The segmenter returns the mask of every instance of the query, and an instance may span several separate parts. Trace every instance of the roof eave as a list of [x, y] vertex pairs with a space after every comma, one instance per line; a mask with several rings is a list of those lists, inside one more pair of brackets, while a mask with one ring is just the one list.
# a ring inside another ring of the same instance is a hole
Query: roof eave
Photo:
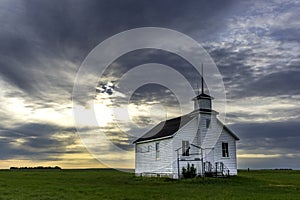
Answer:
[[151, 142], [156, 141], [167, 139], [174, 137], [174, 135], [178, 132], [175, 133], [172, 135], [158, 138], [148, 139], [140, 141], [137, 141], [138, 139], [133, 142], [133, 144], [139, 144]]
[[224, 129], [230, 133], [234, 138], [234, 139], [238, 141], [239, 140], [241, 139], [230, 129], [225, 125], [218, 119], [216, 120], [222, 125]]

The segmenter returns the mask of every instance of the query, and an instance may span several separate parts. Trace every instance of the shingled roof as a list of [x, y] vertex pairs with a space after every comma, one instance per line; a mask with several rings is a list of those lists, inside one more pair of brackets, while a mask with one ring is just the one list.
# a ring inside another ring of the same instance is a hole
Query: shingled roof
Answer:
[[[161, 122], [141, 137], [134, 141], [133, 143], [136, 143], [150, 140], [164, 138], [168, 137], [172, 137], [180, 128], [184, 126], [198, 115], [194, 112], [191, 113], [175, 118], [164, 121]], [[239, 138], [226, 126], [218, 119], [217, 118], [217, 122], [230, 134], [237, 140], [239, 140]], [[200, 108], [199, 111], [203, 111]]]
[[161, 122], [145, 134], [141, 137], [134, 141], [133, 143], [141, 142], [143, 141], [166, 137], [171, 136], [174, 134], [182, 127], [192, 120], [196, 115], [191, 113], [186, 115], [164, 121]]

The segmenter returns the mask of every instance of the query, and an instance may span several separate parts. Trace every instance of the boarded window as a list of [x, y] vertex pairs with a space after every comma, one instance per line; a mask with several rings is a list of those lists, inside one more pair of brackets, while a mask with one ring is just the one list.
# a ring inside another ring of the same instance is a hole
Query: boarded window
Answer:
[[206, 119], [206, 128], [209, 128], [210, 126], [211, 120], [210, 119]]
[[157, 143], [155, 144], [156, 156], [156, 160], [159, 160], [160, 158], [160, 148], [159, 143]]
[[223, 142], [222, 145], [222, 157], [229, 157], [229, 154], [228, 143]]
[[189, 145], [189, 141], [182, 141], [182, 155], [185, 156], [189, 156], [189, 149], [190, 149]]

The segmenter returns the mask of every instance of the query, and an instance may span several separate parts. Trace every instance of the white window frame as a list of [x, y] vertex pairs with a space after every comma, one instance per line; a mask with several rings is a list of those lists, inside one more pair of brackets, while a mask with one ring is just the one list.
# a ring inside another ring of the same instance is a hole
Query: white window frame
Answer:
[[189, 141], [187, 141], [183, 140], [182, 143], [182, 156], [189, 156], [190, 154], [189, 150], [190, 148], [189, 144], [190, 146]]
[[160, 160], [160, 143], [158, 142], [156, 142], [155, 145], [156, 156], [156, 160]]
[[[222, 142], [221, 146], [222, 144], [221, 148], [222, 154], [222, 158], [229, 158], [229, 143], [227, 142]], [[228, 145], [225, 145], [226, 144]], [[224, 145], [226, 146], [223, 146]]]

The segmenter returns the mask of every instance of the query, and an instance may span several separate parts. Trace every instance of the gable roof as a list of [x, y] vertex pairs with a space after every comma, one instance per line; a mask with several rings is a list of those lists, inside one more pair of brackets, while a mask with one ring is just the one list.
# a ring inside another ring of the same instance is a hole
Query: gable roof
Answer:
[[231, 135], [232, 135], [233, 138], [237, 140], [240, 140], [238, 136], [234, 134], [234, 132], [225, 125], [217, 118], [217, 122], [222, 126], [223, 126], [224, 130], [225, 130]]
[[[175, 133], [189, 122], [197, 116], [196, 112], [190, 112], [192, 113], [175, 118], [164, 121], [161, 122], [141, 137], [134, 141], [133, 143], [136, 143], [155, 139], [159, 139], [168, 137], [172, 137]], [[217, 118], [217, 121], [234, 139], [239, 140], [239, 138], [226, 126]], [[201, 112], [201, 109], [198, 110]], [[210, 112], [212, 112], [211, 109]]]
[[144, 135], [133, 142], [134, 143], [150, 140], [155, 139], [164, 138], [170, 136], [171, 136], [174, 134], [182, 127], [192, 120], [196, 115], [191, 113], [186, 115], [164, 121], [161, 122], [145, 134]]

